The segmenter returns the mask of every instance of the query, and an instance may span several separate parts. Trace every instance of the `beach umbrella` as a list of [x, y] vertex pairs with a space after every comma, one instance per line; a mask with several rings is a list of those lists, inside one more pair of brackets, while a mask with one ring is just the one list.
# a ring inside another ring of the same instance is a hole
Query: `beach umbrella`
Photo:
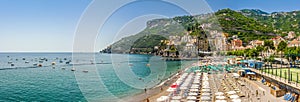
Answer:
[[191, 92], [198, 92], [200, 90], [196, 89], [190, 89]]
[[233, 99], [239, 98], [239, 96], [237, 95], [230, 95], [232, 96], [228, 96]]
[[198, 86], [191, 86], [191, 89], [198, 89], [200, 87]]
[[225, 100], [215, 100], [215, 102], [228, 102]]
[[211, 93], [203, 93], [200, 95], [205, 96], [211, 96]]
[[169, 97], [167, 96], [162, 96], [158, 98], [157, 101], [158, 102], [163, 102], [167, 101]]
[[188, 96], [187, 99], [190, 100], [196, 100], [198, 98], [194, 96]]
[[232, 99], [232, 102], [242, 102], [241, 99]]
[[172, 100], [169, 102], [182, 102], [179, 100]]
[[227, 97], [223, 96], [216, 96], [216, 99], [225, 99]]
[[235, 94], [237, 92], [233, 91], [229, 91], [225, 93], [229, 94]]
[[190, 96], [197, 96], [199, 94], [194, 92], [193, 92], [188, 94]]
[[172, 100], [169, 102], [182, 102], [179, 100]]
[[212, 90], [208, 89], [203, 89], [200, 91], [205, 92], [210, 92]]
[[207, 86], [202, 86], [203, 89], [209, 89], [211, 87]]
[[197, 84], [192, 84], [192, 88], [194, 86], [195, 87], [199, 87], [199, 85]]
[[169, 88], [168, 87], [167, 92], [173, 92], [177, 90], [174, 88]]
[[216, 92], [215, 95], [220, 95], [218, 96], [225, 94], [222, 92]]
[[178, 100], [183, 98], [180, 96], [173, 96], [172, 99], [174, 100]]
[[180, 89], [183, 90], [188, 89], [186, 86], [181, 86]]
[[199, 99], [203, 101], [207, 101], [211, 100], [211, 97], [207, 96], [203, 96]]
[[186, 101], [189, 102], [195, 102], [197, 101], [191, 100]]
[[192, 83], [197, 84], [201, 83], [199, 82], [201, 81], [195, 81]]
[[175, 84], [171, 85], [171, 88], [177, 88], [178, 87], [177, 83], [173, 83]]

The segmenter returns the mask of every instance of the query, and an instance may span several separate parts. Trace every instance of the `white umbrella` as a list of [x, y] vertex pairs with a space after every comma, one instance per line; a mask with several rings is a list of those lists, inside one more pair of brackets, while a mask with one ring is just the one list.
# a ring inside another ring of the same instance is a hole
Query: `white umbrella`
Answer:
[[205, 92], [210, 92], [212, 90], [208, 89], [203, 89], [200, 91]]
[[173, 96], [172, 99], [174, 100], [178, 100], [182, 98], [181, 96]]
[[194, 89], [198, 89], [200, 87], [198, 86], [193, 86], [190, 88]]
[[181, 90], [188, 89], [186, 86], [181, 86], [180, 88]]
[[215, 95], [223, 95], [225, 93], [221, 92], [216, 92]]
[[167, 101], [169, 97], [167, 96], [162, 96], [158, 98], [157, 101], [158, 102], [162, 102]]
[[230, 95], [232, 96], [228, 96], [233, 99], [239, 98], [239, 96], [237, 95]]
[[233, 102], [241, 102], [241, 99], [232, 99]]
[[216, 99], [225, 99], [227, 97], [223, 96], [216, 96]]
[[203, 93], [200, 95], [205, 96], [211, 96], [211, 93]]
[[197, 96], [199, 94], [197, 93], [196, 93], [192, 92], [194, 93], [190, 93], [187, 95], [192, 96]]
[[190, 89], [190, 91], [194, 92], [198, 92], [200, 90], [196, 89]]
[[203, 101], [211, 100], [212, 99], [208, 96], [202, 96], [200, 99]]
[[179, 100], [172, 100], [169, 102], [182, 102]]
[[187, 99], [190, 100], [196, 100], [198, 98], [194, 96], [188, 96]]
[[169, 88], [168, 87], [167, 92], [173, 92], [177, 90], [174, 88]]
[[196, 84], [201, 82], [199, 81], [195, 81], [192, 83], [196, 83]]
[[210, 87], [208, 86], [203, 86], [202, 89], [210, 89]]
[[237, 92], [233, 91], [229, 91], [225, 93], [231, 94], [235, 94]]
[[215, 100], [215, 102], [228, 102], [225, 100]]

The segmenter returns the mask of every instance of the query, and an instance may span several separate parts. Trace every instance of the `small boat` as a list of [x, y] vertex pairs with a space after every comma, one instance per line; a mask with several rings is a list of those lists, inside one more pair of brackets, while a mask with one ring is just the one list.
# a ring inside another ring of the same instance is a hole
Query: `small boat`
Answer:
[[70, 62], [65, 62], [65, 64], [70, 64]]
[[58, 62], [63, 63], [63, 61], [61, 60]]
[[33, 64], [34, 68], [35, 67], [39, 64]]
[[147, 64], [145, 65], [149, 67], [150, 65], [151, 64]]
[[56, 63], [54, 62], [52, 62], [51, 65], [56, 65]]
[[42, 67], [42, 64], [39, 64], [36, 66], [41, 67]]
[[64, 60], [67, 60], [67, 58], [64, 58]]
[[41, 61], [40, 59], [39, 63], [43, 63], [42, 59]]
[[67, 68], [63, 67], [60, 69], [64, 70]]
[[71, 71], [75, 71], [77, 69], [73, 68], [72, 67]]
[[15, 66], [13, 62], [11, 65], [11, 66]]
[[22, 58], [22, 60], [25, 60], [25, 58]]
[[133, 64], [131, 63], [129, 63], [129, 66], [133, 66]]
[[25, 61], [25, 63], [29, 63], [29, 61]]
[[88, 73], [88, 70], [83, 70], [84, 73]]
[[9, 60], [8, 64], [12, 64], [11, 60], [10, 62]]

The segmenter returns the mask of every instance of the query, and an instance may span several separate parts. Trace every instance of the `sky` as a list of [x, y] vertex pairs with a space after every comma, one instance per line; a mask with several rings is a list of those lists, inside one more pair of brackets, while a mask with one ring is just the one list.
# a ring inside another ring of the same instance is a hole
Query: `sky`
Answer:
[[[185, 15], [189, 14], [190, 12], [185, 11], [185, 8], [181, 8], [173, 4], [156, 0], [141, 0], [115, 9], [115, 12], [106, 13], [105, 10], [109, 9], [119, 2], [122, 3], [118, 0], [115, 1], [111, 0], [97, 0], [101, 2], [98, 7], [93, 12], [89, 12], [91, 3], [96, 3], [91, 0], [0, 0], [0, 52], [73, 52], [74, 39], [81, 24], [85, 24], [84, 19], [88, 11], [90, 16], [98, 17], [108, 15], [108, 18], [98, 20], [94, 17], [95, 21], [93, 24], [86, 24], [84, 29], [92, 28], [91, 25], [100, 25], [101, 21], [105, 21], [99, 30], [96, 37], [90, 40], [95, 43], [92, 50], [97, 51], [118, 40], [125, 36], [131, 35], [139, 32], [145, 28], [148, 20], [160, 18], [164, 17], [168, 18], [176, 16]], [[192, 1], [201, 1], [199, 2], [189, 2], [181, 0], [176, 0], [180, 3], [191, 5], [190, 9], [198, 10], [200, 12], [192, 12], [196, 13], [212, 12], [221, 9], [228, 8], [236, 10], [245, 9], [260, 9], [267, 12], [289, 11], [300, 10], [300, 5], [299, 1], [293, 0], [205, 0], [189, 0]], [[85, 51], [83, 47], [90, 43], [86, 43], [89, 39], [82, 38], [80, 43], [81, 45], [79, 51]], [[87, 34], [91, 32], [82, 32]]]

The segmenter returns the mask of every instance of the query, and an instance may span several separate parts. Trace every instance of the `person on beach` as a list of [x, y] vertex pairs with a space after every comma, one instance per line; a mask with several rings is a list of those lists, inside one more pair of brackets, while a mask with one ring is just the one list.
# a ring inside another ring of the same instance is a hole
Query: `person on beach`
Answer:
[[150, 102], [149, 98], [147, 98], [146, 102]]
[[146, 94], [147, 90], [147, 89], [145, 88], [144, 90]]
[[256, 90], [256, 97], [258, 97], [258, 90]]
[[163, 90], [163, 87], [161, 85], [160, 89], [162, 93]]

